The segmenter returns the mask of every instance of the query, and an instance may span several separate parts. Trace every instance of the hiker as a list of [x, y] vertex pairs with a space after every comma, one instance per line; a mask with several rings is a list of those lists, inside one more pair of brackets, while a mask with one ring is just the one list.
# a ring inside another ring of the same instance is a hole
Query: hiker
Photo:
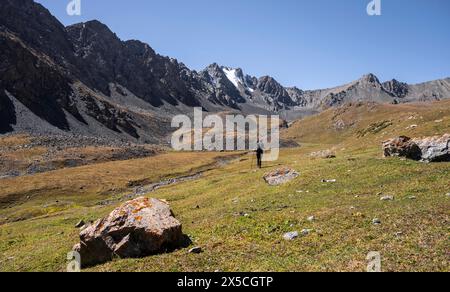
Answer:
[[257, 158], [257, 162], [258, 168], [262, 169], [262, 157], [264, 152], [262, 143], [258, 142], [257, 147], [256, 154]]

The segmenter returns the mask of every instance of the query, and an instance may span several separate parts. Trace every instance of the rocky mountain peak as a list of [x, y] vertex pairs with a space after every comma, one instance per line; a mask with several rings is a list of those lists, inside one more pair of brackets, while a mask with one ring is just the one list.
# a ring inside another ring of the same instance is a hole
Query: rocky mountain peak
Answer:
[[401, 82], [395, 79], [383, 83], [383, 87], [388, 91], [395, 95], [396, 97], [403, 98], [407, 95], [409, 91], [409, 87], [408, 84]]
[[48, 10], [41, 5], [31, 0], [0, 0], [0, 30], [4, 30], [8, 29], [21, 39], [24, 43], [40, 51], [53, 58], [57, 63], [67, 65], [67, 62], [73, 62], [73, 57], [72, 44], [68, 39], [64, 27], [56, 18], [52, 16]]
[[262, 92], [273, 94], [285, 94], [286, 92], [285, 88], [272, 77], [268, 76], [262, 76], [264, 77], [259, 78], [257, 86], [258, 89]]
[[75, 50], [77, 55], [83, 58], [88, 57], [92, 53], [98, 52], [104, 54], [108, 51], [112, 52], [122, 49], [122, 41], [105, 25], [97, 20], [75, 24], [67, 27], [66, 30], [71, 40], [75, 46]]
[[359, 80], [359, 81], [366, 84], [372, 84], [381, 85], [381, 84], [378, 78], [375, 74], [370, 73], [365, 75]]

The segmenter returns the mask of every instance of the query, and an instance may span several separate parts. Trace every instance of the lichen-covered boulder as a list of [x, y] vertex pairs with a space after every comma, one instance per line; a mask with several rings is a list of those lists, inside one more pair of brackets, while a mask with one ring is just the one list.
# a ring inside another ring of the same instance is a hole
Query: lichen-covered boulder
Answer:
[[396, 138], [388, 140], [383, 143], [383, 149], [384, 157], [404, 157], [415, 160], [420, 160], [422, 155], [421, 150], [417, 144], [410, 138], [405, 136], [401, 136]]
[[264, 179], [269, 185], [274, 186], [280, 185], [288, 182], [291, 181], [299, 176], [299, 173], [292, 169], [285, 167], [283, 167], [270, 172], [264, 175]]
[[150, 199], [141, 197], [134, 200], [127, 202], [112, 212], [105, 218], [99, 220], [85, 229], [80, 234], [80, 243], [75, 246], [73, 250], [80, 254], [82, 267], [90, 266], [106, 262], [110, 260], [114, 257], [125, 258], [137, 258], [163, 252], [181, 247], [185, 243], [185, 239], [182, 233], [182, 225], [174, 216], [167, 202], [156, 199]]

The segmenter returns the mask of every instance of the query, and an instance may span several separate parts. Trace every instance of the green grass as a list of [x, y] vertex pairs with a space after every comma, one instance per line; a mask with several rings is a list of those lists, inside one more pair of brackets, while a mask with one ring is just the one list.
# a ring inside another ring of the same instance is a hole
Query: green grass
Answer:
[[[381, 158], [381, 141], [400, 135], [416, 137], [446, 133], [450, 132], [450, 109], [448, 102], [428, 104], [408, 105], [356, 105], [327, 111], [319, 115], [297, 122], [282, 137], [301, 142], [302, 148], [282, 150], [279, 162], [267, 164], [263, 170], [251, 169], [249, 157], [244, 157], [231, 163], [206, 172], [200, 179], [163, 188], [147, 196], [168, 200], [174, 212], [195, 245], [203, 248], [204, 252], [197, 255], [188, 253], [188, 248], [169, 253], [137, 259], [119, 259], [87, 270], [94, 271], [364, 271], [367, 265], [366, 256], [370, 251], [381, 252], [383, 271], [450, 271], [450, 198], [445, 194], [450, 193], [450, 163], [427, 164], [394, 158], [388, 159]], [[118, 204], [100, 207], [99, 202], [126, 194], [130, 183], [142, 181], [149, 183], [209, 168], [218, 155], [229, 155], [216, 153], [169, 153], [148, 158], [118, 162], [110, 162], [12, 179], [1, 180], [0, 215], [0, 224], [0, 271], [64, 271], [66, 267], [66, 255], [78, 240], [78, 230], [73, 227], [81, 219], [88, 221], [97, 219], [109, 214]], [[263, 174], [281, 165], [290, 166], [299, 172], [300, 176], [290, 183], [277, 187], [270, 187], [262, 179]], [[310, 235], [288, 242], [281, 239], [285, 232], [314, 229]], [[337, 159], [311, 159], [310, 152], [331, 148], [337, 155]], [[335, 129], [332, 124], [341, 119], [348, 127]], [[382, 195], [395, 195], [395, 201], [379, 201]], [[378, 226], [372, 224], [373, 218], [379, 218], [383, 223]], [[322, 183], [322, 179], [336, 179], [337, 183]], [[317, 221], [309, 222], [308, 216], [315, 216]], [[358, 132], [365, 131], [364, 137], [358, 138]], [[411, 124], [418, 124], [417, 128], [407, 129]], [[383, 121], [393, 121], [388, 127]]]
[[[201, 179], [161, 189], [150, 196], [169, 200], [177, 217], [183, 224], [185, 233], [189, 234], [195, 245], [203, 247], [204, 253], [197, 255], [188, 254], [187, 249], [140, 259], [117, 260], [88, 270], [94, 271], [336, 271], [364, 271], [366, 264], [365, 258], [369, 251], [381, 251], [384, 271], [448, 271], [449, 219], [450, 202], [448, 197], [450, 170], [448, 163], [436, 164], [424, 164], [416, 162], [379, 158], [376, 149], [368, 153], [350, 152], [340, 152], [337, 159], [329, 160], [310, 159], [308, 155], [313, 146], [302, 149], [284, 150], [280, 161], [260, 171], [250, 170], [250, 161], [246, 159], [209, 172]], [[65, 255], [77, 241], [78, 231], [73, 226], [80, 219], [93, 220], [109, 213], [115, 207], [87, 207], [77, 206], [46, 216], [0, 226], [0, 269], [4, 271], [64, 271], [66, 263]], [[300, 172], [300, 177], [291, 183], [278, 187], [268, 187], [260, 177], [279, 164], [288, 165]], [[306, 228], [314, 229], [314, 233], [291, 242], [282, 241], [283, 233]], [[393, 202], [380, 202], [380, 193], [396, 195]], [[374, 226], [371, 222], [376, 216], [384, 223], [380, 226]], [[321, 183], [321, 179], [338, 179], [334, 184]], [[306, 218], [313, 215], [317, 218], [315, 222], [308, 222]], [[240, 212], [249, 213], [249, 217], [235, 216]], [[363, 217], [352, 216], [358, 212], [363, 213]], [[396, 232], [403, 232], [403, 236], [395, 237]], [[417, 196], [416, 200], [407, 199], [412, 195]]]

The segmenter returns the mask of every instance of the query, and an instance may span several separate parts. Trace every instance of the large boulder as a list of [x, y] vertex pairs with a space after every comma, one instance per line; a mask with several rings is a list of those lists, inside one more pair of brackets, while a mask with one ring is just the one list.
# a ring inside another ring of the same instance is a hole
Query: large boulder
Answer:
[[383, 151], [385, 157], [395, 156], [400, 157], [404, 157], [415, 160], [420, 160], [426, 162], [441, 162], [450, 161], [450, 134], [446, 134], [442, 136], [438, 136], [413, 139], [403, 136], [383, 142]]
[[273, 186], [277, 186], [288, 182], [298, 177], [299, 175], [295, 170], [285, 167], [283, 167], [270, 172], [264, 175], [264, 179], [269, 185]]
[[388, 140], [383, 143], [383, 147], [384, 157], [404, 157], [415, 160], [420, 160], [422, 155], [421, 150], [417, 144], [410, 138], [405, 136], [401, 136], [396, 138]]
[[421, 157], [424, 162], [439, 162], [450, 161], [450, 134], [446, 134], [442, 136], [429, 137], [418, 139], [413, 139], [413, 142], [420, 148], [421, 152]]
[[80, 238], [81, 242], [74, 247], [74, 251], [80, 253], [82, 267], [90, 266], [106, 262], [110, 260], [114, 257], [125, 258], [137, 258], [171, 250], [181, 247], [186, 242], [182, 232], [182, 225], [174, 216], [169, 206], [166, 202], [160, 200], [141, 197], [125, 203], [111, 213], [105, 218], [99, 220], [85, 229], [80, 234]]

